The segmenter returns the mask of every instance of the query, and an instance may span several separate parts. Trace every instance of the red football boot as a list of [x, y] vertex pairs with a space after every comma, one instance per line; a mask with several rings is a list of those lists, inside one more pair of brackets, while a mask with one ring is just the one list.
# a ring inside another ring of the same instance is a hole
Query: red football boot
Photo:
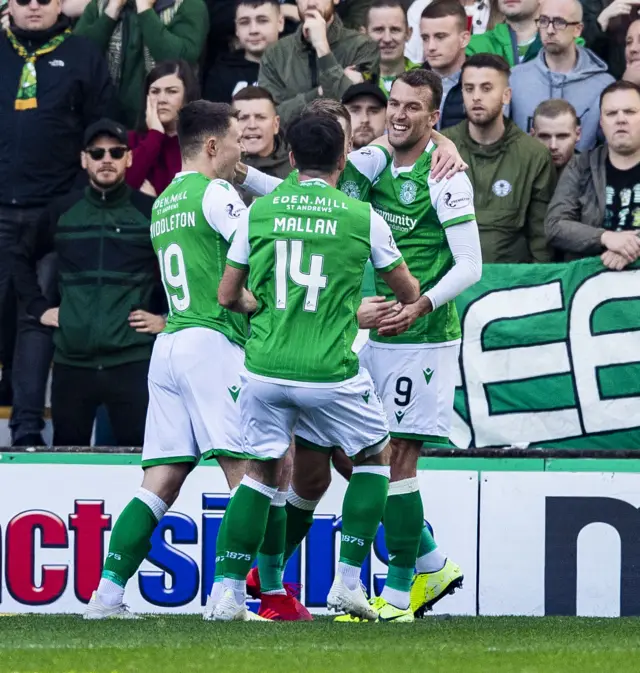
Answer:
[[274, 621], [312, 621], [313, 617], [304, 605], [295, 597], [291, 595], [273, 594], [263, 594], [258, 615]]
[[[260, 599], [262, 596], [258, 567], [256, 566], [250, 570], [246, 578], [246, 591], [253, 599]], [[296, 598], [300, 595], [301, 585], [299, 584], [288, 582], [284, 582], [283, 586], [288, 596]]]

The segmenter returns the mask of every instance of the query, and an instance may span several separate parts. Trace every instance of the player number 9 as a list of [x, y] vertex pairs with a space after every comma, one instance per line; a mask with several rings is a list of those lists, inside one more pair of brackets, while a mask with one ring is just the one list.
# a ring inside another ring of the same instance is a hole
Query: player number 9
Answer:
[[406, 406], [410, 403], [412, 388], [412, 380], [407, 377], [401, 377], [397, 379], [396, 386], [396, 393], [399, 397], [394, 398], [394, 401], [397, 406]]

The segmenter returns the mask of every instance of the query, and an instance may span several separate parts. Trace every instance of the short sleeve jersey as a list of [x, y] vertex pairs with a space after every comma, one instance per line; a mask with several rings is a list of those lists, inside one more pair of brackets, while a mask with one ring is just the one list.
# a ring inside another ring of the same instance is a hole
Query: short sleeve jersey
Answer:
[[224, 180], [211, 180], [198, 172], [179, 173], [155, 202], [152, 210], [151, 233], [152, 244], [158, 257], [162, 281], [168, 298], [169, 314], [165, 331], [170, 333], [192, 327], [203, 327], [217, 330], [233, 342], [244, 346], [248, 330], [247, 317], [222, 308], [217, 301], [217, 291], [224, 269], [230, 240], [234, 234], [239, 218], [246, 207], [233, 187]]
[[[431, 143], [412, 167], [396, 168], [390, 163], [373, 184], [370, 196], [371, 203], [375, 211], [383, 217], [390, 227], [399, 249], [413, 274], [419, 279], [422, 294], [434, 287], [451, 268], [454, 262], [445, 233], [446, 228], [475, 219], [473, 188], [465, 173], [457, 173], [451, 178], [437, 182], [429, 178], [431, 163], [431, 154], [435, 146]], [[372, 329], [371, 339], [378, 342], [405, 344], [439, 343], [459, 339], [461, 335], [460, 324], [454, 301], [439, 307], [427, 316], [421, 317], [404, 333], [395, 337], [381, 337]], [[394, 295], [381, 278], [376, 276], [376, 294], [390, 298]]]
[[247, 343], [245, 365], [250, 373], [297, 385], [334, 384], [350, 379], [358, 373], [359, 361], [352, 349], [358, 330], [357, 311], [361, 301], [361, 285], [366, 262], [370, 257], [375, 268], [388, 272], [403, 262], [389, 228], [382, 218], [376, 215], [369, 205], [351, 198], [319, 179], [293, 183], [287, 180], [272, 193], [255, 201], [248, 213], [242, 217], [227, 259], [228, 264], [240, 268], [249, 268], [249, 285], [256, 298], [258, 307], [251, 319], [251, 333]]

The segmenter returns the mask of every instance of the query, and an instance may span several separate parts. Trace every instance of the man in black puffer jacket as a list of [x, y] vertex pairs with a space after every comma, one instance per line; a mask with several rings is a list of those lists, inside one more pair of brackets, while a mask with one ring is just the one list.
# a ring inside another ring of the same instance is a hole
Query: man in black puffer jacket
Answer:
[[[14, 445], [42, 444], [43, 412], [46, 382], [51, 356], [51, 338], [45, 329], [26, 315], [23, 305], [19, 307], [18, 333], [12, 372], [13, 338], [15, 334], [15, 298], [10, 277], [10, 252], [24, 229], [33, 227], [43, 210], [52, 200], [69, 192], [80, 173], [79, 158], [84, 131], [90, 124], [106, 114], [111, 100], [111, 88], [106, 61], [95, 46], [85, 39], [71, 34], [68, 20], [61, 15], [60, 0], [9, 0], [11, 22], [8, 31], [0, 31], [0, 189], [0, 321], [2, 332], [3, 385], [13, 377], [13, 412], [11, 423]], [[52, 280], [56, 272], [49, 257], [41, 264], [40, 279], [49, 294], [52, 290]]]
[[[150, 241], [149, 228], [153, 198], [131, 190], [123, 180], [131, 160], [126, 130], [111, 120], [101, 120], [88, 129], [82, 159], [91, 183], [87, 188], [57, 200], [42, 216], [33, 235], [24, 235], [14, 255], [14, 280], [20, 297], [32, 318], [52, 330], [55, 347], [52, 386], [52, 413], [55, 445], [89, 445], [97, 407], [106, 405], [117, 444], [127, 446], [142, 445], [147, 403], [147, 374], [154, 336], [164, 328], [164, 318], [152, 313], [155, 293], [159, 283], [157, 261]], [[47, 299], [38, 286], [35, 267], [38, 259], [54, 250], [58, 256], [60, 305]]]

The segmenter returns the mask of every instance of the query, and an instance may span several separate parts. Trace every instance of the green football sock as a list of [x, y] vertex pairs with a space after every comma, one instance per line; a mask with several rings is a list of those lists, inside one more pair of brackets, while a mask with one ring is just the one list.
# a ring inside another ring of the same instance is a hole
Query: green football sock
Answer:
[[420, 537], [417, 556], [420, 557], [425, 555], [437, 549], [437, 545], [428, 527], [424, 524], [421, 532]]
[[109, 549], [101, 577], [124, 588], [129, 579], [133, 576], [151, 549], [150, 539], [158, 523], [159, 519], [153, 511], [150, 506], [135, 496], [125, 508], [117, 520], [110, 538]]
[[287, 496], [286, 511], [286, 537], [284, 558], [286, 563], [293, 555], [308, 533], [312, 526], [314, 513], [319, 501], [315, 501], [307, 500], [298, 496], [291, 488]]
[[391, 483], [384, 516], [385, 538], [389, 559], [388, 576], [381, 596], [398, 608], [405, 609], [409, 607], [409, 597], [421, 532], [424, 524], [422, 502], [417, 477]]
[[230, 579], [244, 581], [263, 540], [268, 518], [271, 501], [277, 489], [266, 486], [250, 478], [245, 476], [229, 505], [225, 515], [226, 523], [225, 533], [224, 576]]
[[389, 467], [375, 466], [355, 466], [344, 499], [342, 511], [342, 532], [339, 562], [360, 568], [370, 551], [370, 547], [384, 512], [389, 484]]
[[[226, 512], [221, 522], [216, 541], [215, 567], [214, 574], [214, 583], [221, 582], [224, 576], [224, 562], [225, 540], [225, 532], [227, 519]], [[226, 508], [229, 509], [229, 503]]]
[[285, 535], [287, 515], [285, 510], [286, 498], [286, 492], [277, 492], [270, 505], [264, 538], [257, 557], [261, 589], [261, 593], [285, 593], [282, 581], [284, 566]]

